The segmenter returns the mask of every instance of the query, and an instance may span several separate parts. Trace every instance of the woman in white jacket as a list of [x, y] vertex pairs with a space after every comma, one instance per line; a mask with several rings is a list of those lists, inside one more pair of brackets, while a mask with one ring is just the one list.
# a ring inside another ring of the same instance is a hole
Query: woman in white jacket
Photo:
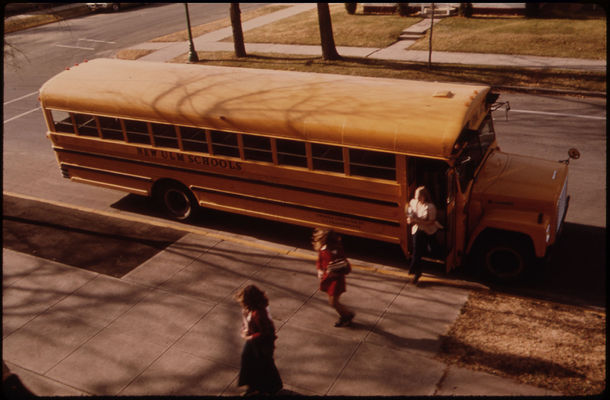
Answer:
[[414, 274], [413, 283], [417, 283], [421, 275], [421, 257], [426, 250], [430, 242], [431, 238], [441, 226], [436, 220], [437, 214], [436, 208], [432, 201], [429, 191], [428, 191], [425, 186], [421, 186], [416, 189], [414, 198], [410, 200], [406, 210], [407, 218], [407, 223], [411, 225], [411, 231], [413, 243], [412, 250], [412, 256], [410, 264], [409, 274]]

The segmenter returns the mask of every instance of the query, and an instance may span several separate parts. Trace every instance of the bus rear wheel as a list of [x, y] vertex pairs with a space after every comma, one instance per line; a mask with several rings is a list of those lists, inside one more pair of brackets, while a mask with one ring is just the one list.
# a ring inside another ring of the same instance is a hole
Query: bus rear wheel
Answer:
[[518, 237], [506, 236], [499, 236], [484, 242], [479, 251], [477, 257], [477, 263], [482, 272], [485, 277], [495, 282], [502, 283], [514, 282], [523, 277], [533, 257], [531, 248], [526, 241]]
[[190, 219], [194, 214], [197, 207], [197, 202], [190, 190], [183, 185], [173, 182], [168, 182], [161, 185], [157, 193], [157, 201], [164, 213], [168, 216], [173, 219], [182, 221]]

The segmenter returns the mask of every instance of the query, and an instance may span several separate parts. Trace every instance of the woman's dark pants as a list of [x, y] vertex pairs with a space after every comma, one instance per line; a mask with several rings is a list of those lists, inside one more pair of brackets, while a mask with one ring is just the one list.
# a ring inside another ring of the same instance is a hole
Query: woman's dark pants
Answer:
[[421, 259], [423, 255], [427, 250], [429, 242], [430, 236], [420, 229], [418, 229], [416, 233], [412, 236], [413, 240], [413, 247], [412, 245], [413, 252], [410, 264], [409, 272], [410, 274], [421, 275]]

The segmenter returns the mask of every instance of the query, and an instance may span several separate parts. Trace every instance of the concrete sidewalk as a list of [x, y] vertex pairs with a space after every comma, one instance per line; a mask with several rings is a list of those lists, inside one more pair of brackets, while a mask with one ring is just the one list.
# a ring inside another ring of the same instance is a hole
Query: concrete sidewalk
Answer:
[[[553, 68], [598, 71], [606, 71], [606, 60], [573, 59], [569, 58], [495, 54], [465, 53], [433, 51], [431, 60], [436, 63], [462, 64], [535, 68]], [[415, 40], [400, 40], [386, 48], [337, 47], [338, 53], [343, 56], [354, 57], [367, 57], [375, 59], [398, 61], [428, 62], [428, 51], [408, 50]], [[138, 60], [167, 62], [189, 51], [188, 41], [169, 43], [157, 43], [149, 42], [129, 47], [131, 49], [155, 50], [151, 53]], [[287, 45], [256, 43], [245, 43], [246, 52], [316, 56], [322, 56], [321, 46], [315, 45]], [[193, 39], [195, 51], [233, 51], [233, 43], [220, 41], [232, 37], [231, 26]], [[310, 10], [316, 7], [315, 3], [299, 3], [288, 8], [259, 17], [243, 23], [243, 32]], [[404, 31], [423, 33], [430, 27], [430, 20], [425, 19]]]
[[376, 395], [560, 395], [552, 392], [488, 374], [447, 365], [435, 358], [442, 338], [456, 318], [468, 295], [468, 289], [446, 285], [424, 276], [419, 288], [409, 284], [407, 279], [398, 275], [373, 273], [357, 266], [348, 278], [348, 290], [341, 299], [357, 313], [352, 328], [334, 328], [336, 315], [327, 303], [326, 294], [318, 292], [313, 253], [251, 239], [248, 245], [214, 235], [189, 234], [119, 279], [5, 249], [3, 255], [3, 357], [11, 371], [17, 374], [29, 389], [40, 396], [87, 395], [170, 395], [227, 396], [238, 395], [242, 389], [236, 386], [243, 342], [239, 334], [241, 323], [240, 309], [233, 299], [233, 294], [246, 284], [256, 284], [267, 292], [278, 335], [275, 360], [284, 382], [283, 394], [363, 396]]

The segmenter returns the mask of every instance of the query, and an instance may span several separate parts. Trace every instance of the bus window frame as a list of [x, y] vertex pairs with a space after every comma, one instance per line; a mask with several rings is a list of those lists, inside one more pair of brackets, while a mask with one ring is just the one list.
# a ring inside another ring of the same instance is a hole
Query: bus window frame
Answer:
[[[379, 151], [363, 149], [333, 144], [319, 143], [305, 140], [283, 139], [286, 143], [304, 145], [305, 154], [285, 153], [290, 157], [302, 158], [306, 165], [296, 165], [296, 163], [281, 163], [278, 142], [279, 138], [266, 135], [260, 135], [222, 130], [213, 130], [201, 127], [188, 126], [136, 119], [95, 114], [85, 114], [57, 109], [45, 109], [50, 121], [51, 132], [89, 138], [94, 136], [80, 135], [77, 128], [75, 114], [84, 115], [94, 118], [98, 134], [97, 139], [119, 143], [149, 146], [187, 153], [195, 153], [217, 157], [235, 158], [241, 160], [262, 165], [272, 165], [286, 168], [298, 168], [305, 171], [318, 172], [331, 175], [337, 174], [355, 179], [370, 180], [397, 184], [399, 167], [398, 162], [400, 154], [386, 151]], [[350, 150], [376, 152], [393, 157], [393, 168], [385, 165], [369, 164], [363, 166], [380, 169], [387, 169], [393, 171], [394, 178], [384, 177], [354, 173], [352, 168]], [[243, 135], [250, 137], [261, 137], [268, 141], [270, 145], [269, 150], [259, 150], [271, 153], [271, 160], [260, 160], [248, 158], [245, 153], [245, 146]], [[201, 150], [185, 150], [181, 128], [199, 130], [205, 134], [206, 141], [200, 143], [208, 148], [208, 153]], [[176, 137], [170, 137], [178, 142], [176, 147], [161, 146], [157, 142], [154, 131], [153, 124], [163, 125], [172, 129]], [[72, 132], [62, 132], [56, 130], [56, 125], [60, 123], [54, 116], [58, 113], [67, 113], [72, 124]], [[128, 123], [142, 124], [146, 131], [134, 128], [133, 134], [146, 136], [151, 143], [140, 140], [135, 141], [128, 134]], [[119, 129], [113, 129], [112, 123], [105, 127], [100, 118], [118, 121], [122, 138], [112, 137], [104, 137], [104, 131], [119, 133]], [[314, 157], [313, 146], [319, 146], [318, 150], [323, 149], [332, 151], [341, 158], [326, 158], [319, 156]], [[228, 135], [222, 137], [234, 137], [237, 144], [216, 143], [212, 140], [214, 135]], [[327, 161], [338, 164], [333, 170], [321, 167], [315, 167], [314, 160]], [[227, 146], [233, 149], [233, 155], [221, 154], [214, 152], [214, 143], [218, 146]]]

